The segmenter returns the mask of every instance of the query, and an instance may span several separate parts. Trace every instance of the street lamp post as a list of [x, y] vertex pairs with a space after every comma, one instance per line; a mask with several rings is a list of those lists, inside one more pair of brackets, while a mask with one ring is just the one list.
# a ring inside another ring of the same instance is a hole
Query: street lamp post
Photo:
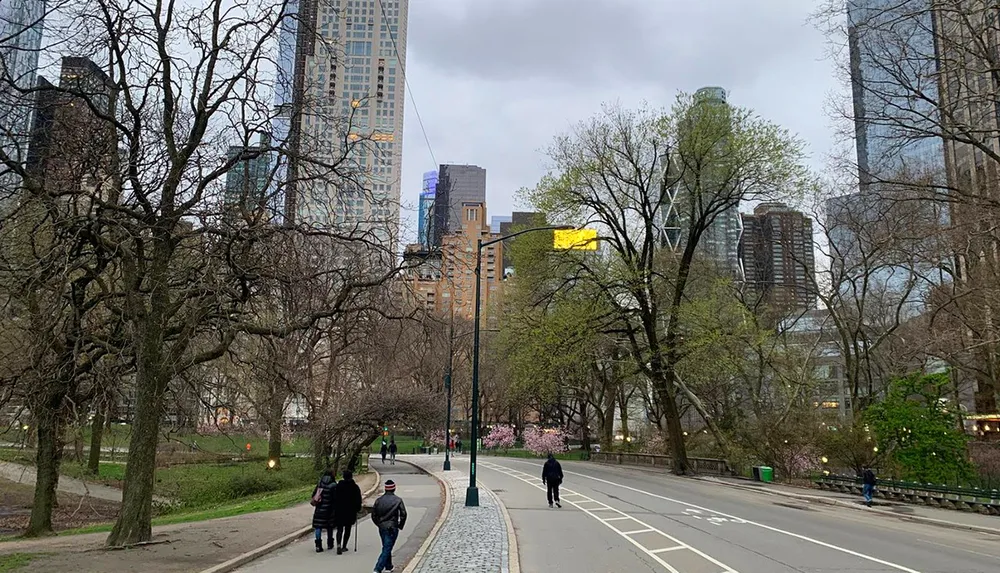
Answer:
[[470, 484], [467, 489], [465, 506], [470, 507], [479, 507], [479, 494], [477, 486], [477, 459], [479, 428], [479, 360], [481, 300], [481, 257], [483, 248], [529, 232], [563, 230], [575, 228], [571, 226], [545, 226], [526, 229], [501, 237], [484, 242], [481, 237], [477, 241], [475, 274], [474, 329], [472, 379], [472, 409], [470, 463]]
[[443, 471], [451, 471], [450, 448], [452, 398], [452, 379], [453, 357], [454, 327], [454, 312], [452, 308], [449, 329], [448, 364], [444, 379], [447, 398], [446, 427], [445, 440], [445, 460], [443, 466]]

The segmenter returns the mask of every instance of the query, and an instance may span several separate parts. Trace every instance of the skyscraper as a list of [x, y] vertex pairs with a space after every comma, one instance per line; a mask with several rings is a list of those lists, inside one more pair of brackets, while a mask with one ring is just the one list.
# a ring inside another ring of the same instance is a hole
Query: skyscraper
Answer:
[[931, 0], [847, 0], [849, 51], [859, 177], [862, 192], [879, 192], [879, 182], [928, 177], [943, 180], [945, 173], [943, 141], [937, 136], [938, 112], [937, 106], [939, 74]]
[[285, 220], [328, 226], [357, 226], [370, 229], [394, 241], [399, 220], [400, 178], [403, 123], [408, 0], [299, 0], [290, 4], [279, 42], [279, 87], [275, 102], [283, 114], [275, 126], [276, 137], [302, 156], [337, 158], [347, 152], [347, 161], [340, 169], [352, 172], [341, 179], [326, 172], [320, 177], [310, 176], [308, 162], [291, 159], [287, 166], [284, 212]]
[[267, 150], [270, 145], [270, 137], [262, 134], [259, 145], [246, 147], [232, 146], [228, 149], [227, 160], [239, 159], [226, 175], [225, 188], [223, 200], [223, 208], [226, 215], [235, 215], [245, 212], [252, 212], [268, 208], [267, 202], [272, 173], [272, 156]]
[[423, 175], [422, 191], [419, 197], [418, 210], [418, 237], [417, 242], [426, 249], [430, 244], [431, 230], [433, 219], [433, 213], [436, 190], [438, 179], [438, 172], [435, 170], [426, 172]]
[[[21, 164], [26, 160], [29, 138], [31, 112], [35, 103], [33, 94], [23, 94], [19, 89], [27, 90], [34, 87], [42, 36], [46, 2], [42, 0], [3, 0], [0, 4], [0, 82], [0, 149], [7, 158]], [[10, 208], [18, 178], [4, 168], [0, 166], [0, 215]]]
[[740, 245], [740, 253], [746, 279], [746, 287], [756, 298], [774, 308], [787, 309], [813, 309], [816, 303], [815, 282], [815, 264], [812, 233], [812, 219], [782, 203], [762, 203], [754, 209], [754, 214], [741, 214], [744, 231]]
[[486, 203], [486, 169], [473, 165], [460, 165], [442, 164], [439, 169], [434, 206], [433, 231], [431, 237], [431, 243], [436, 246], [440, 246], [442, 237], [463, 228], [463, 203]]
[[[721, 272], [728, 274], [737, 280], [743, 280], [743, 271], [739, 254], [740, 239], [743, 231], [738, 201], [718, 214], [700, 237], [697, 248], [699, 258], [712, 264]], [[663, 245], [674, 250], [683, 248], [690, 223], [688, 219], [692, 191], [685, 187], [685, 183], [682, 179], [667, 190], [667, 196], [661, 199], [660, 214], [660, 232]], [[706, 87], [698, 90], [694, 96], [694, 103], [688, 113], [696, 114], [706, 106], [728, 106], [726, 91], [720, 87]], [[666, 170], [674, 169], [674, 166], [663, 166]], [[666, 161], [665, 157], [660, 159]]]

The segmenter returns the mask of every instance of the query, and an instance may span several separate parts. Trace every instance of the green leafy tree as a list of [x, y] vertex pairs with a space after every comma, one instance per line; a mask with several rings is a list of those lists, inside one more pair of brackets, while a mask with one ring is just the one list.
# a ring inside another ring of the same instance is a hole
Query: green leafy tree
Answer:
[[886, 399], [870, 407], [866, 414], [866, 420], [875, 436], [879, 453], [892, 464], [890, 470], [903, 479], [922, 482], [959, 484], [967, 482], [974, 474], [967, 456], [968, 436], [958, 430], [957, 415], [953, 405], [944, 398], [948, 395], [949, 379], [947, 372], [929, 375], [915, 374], [892, 382]]

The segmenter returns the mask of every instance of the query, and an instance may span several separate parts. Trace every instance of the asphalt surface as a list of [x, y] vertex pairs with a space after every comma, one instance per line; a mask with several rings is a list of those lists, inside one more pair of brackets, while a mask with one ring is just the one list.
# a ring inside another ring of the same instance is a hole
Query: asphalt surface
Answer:
[[[372, 571], [381, 549], [381, 544], [376, 528], [369, 517], [358, 522], [357, 530], [353, 531], [348, 553], [337, 555], [335, 550], [316, 554], [314, 539], [311, 535], [269, 556], [254, 562], [238, 570], [245, 573], [316, 573], [320, 571]], [[393, 479], [397, 485], [397, 493], [405, 501], [408, 517], [406, 527], [401, 531], [393, 552], [393, 561], [397, 571], [402, 571], [405, 564], [412, 558], [431, 530], [439, 515], [443, 504], [440, 485], [436, 480], [409, 464], [397, 460], [396, 465], [383, 464], [373, 457], [370, 464], [381, 473], [382, 481]], [[371, 505], [373, 498], [365, 501], [366, 505]], [[357, 551], [355, 552], [355, 535], [357, 539]]]
[[[563, 509], [548, 509], [540, 479], [541, 461], [483, 457], [479, 464], [479, 482], [496, 492], [509, 510], [517, 535], [521, 568], [526, 573], [557, 570], [589, 572], [648, 571], [682, 573], [901, 572], [914, 573], [994, 573], [1000, 570], [1000, 537], [914, 523], [855, 509], [816, 504], [637, 469], [564, 461]], [[456, 467], [468, 471], [466, 456], [455, 460]]]

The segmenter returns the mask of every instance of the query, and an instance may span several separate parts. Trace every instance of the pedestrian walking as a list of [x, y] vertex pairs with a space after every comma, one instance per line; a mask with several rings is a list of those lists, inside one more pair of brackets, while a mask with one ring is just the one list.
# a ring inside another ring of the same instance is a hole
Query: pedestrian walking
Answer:
[[460, 439], [457, 439], [455, 443], [457, 453], [461, 454], [462, 452], [462, 443]]
[[384, 485], [384, 493], [374, 504], [372, 510], [372, 519], [378, 529], [382, 544], [382, 550], [374, 569], [374, 573], [392, 573], [394, 569], [392, 561], [392, 550], [398, 538], [399, 532], [405, 526], [407, 515], [403, 500], [395, 494], [397, 484], [392, 480], [387, 480]]
[[359, 512], [362, 506], [362, 496], [360, 488], [353, 479], [352, 471], [346, 470], [343, 474], [343, 478], [336, 486], [334, 509], [334, 524], [336, 531], [337, 555], [348, 551], [348, 543]]
[[314, 512], [312, 524], [315, 531], [315, 544], [317, 553], [323, 552], [322, 535], [324, 528], [327, 532], [327, 549], [333, 549], [333, 541], [334, 513], [335, 508], [336, 486], [333, 469], [325, 471], [315, 489], [311, 502], [314, 507]]
[[865, 466], [862, 473], [863, 489], [863, 493], [866, 505], [871, 508], [877, 480], [875, 473], [871, 467]]
[[388, 451], [387, 443], [383, 440], [381, 444], [380, 451], [382, 462], [384, 464], [385, 464]]
[[552, 453], [549, 453], [548, 458], [543, 467], [542, 476], [543, 485], [547, 486], [547, 499], [549, 507], [553, 507], [553, 502], [557, 508], [561, 508], [559, 493], [559, 488], [563, 480], [563, 474], [561, 464], [557, 461]]
[[390, 455], [391, 465], [394, 465], [395, 461], [396, 454], [398, 450], [397, 444], [395, 442], [393, 437], [390, 442], [388, 450]]

